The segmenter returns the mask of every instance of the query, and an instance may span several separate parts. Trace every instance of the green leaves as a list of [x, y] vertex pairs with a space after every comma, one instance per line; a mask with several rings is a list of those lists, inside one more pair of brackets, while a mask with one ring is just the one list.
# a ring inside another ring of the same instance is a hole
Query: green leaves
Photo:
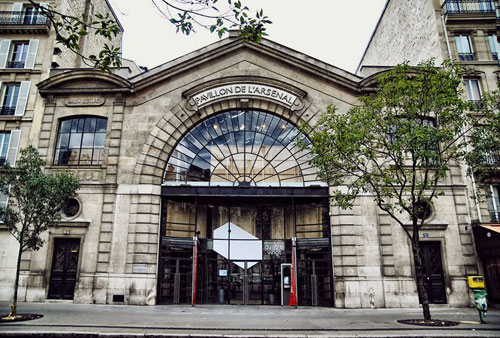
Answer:
[[[468, 142], [466, 136], [475, 120], [470, 104], [463, 99], [461, 85], [464, 68], [447, 63], [441, 68], [436, 68], [432, 60], [413, 67], [403, 63], [377, 77], [377, 91], [375, 97], [361, 97], [361, 105], [351, 108], [347, 113], [339, 113], [335, 107], [329, 107], [314, 127], [310, 137], [312, 145], [308, 146], [314, 157], [311, 163], [319, 169], [320, 176], [336, 189], [333, 198], [341, 208], [350, 208], [360, 193], [372, 195], [379, 208], [386, 212], [401, 225], [409, 219], [417, 229], [424, 223], [418, 216], [421, 211], [418, 206], [424, 202], [432, 202], [439, 194], [439, 183], [446, 177], [451, 163], [464, 163]], [[500, 118], [498, 126], [500, 132]]]
[[67, 200], [75, 196], [79, 186], [77, 179], [71, 174], [66, 172], [48, 173], [43, 170], [44, 161], [40, 158], [36, 149], [31, 146], [20, 150], [20, 158], [17, 162], [15, 167], [11, 167], [8, 163], [4, 164], [0, 174], [0, 184], [3, 193], [9, 193], [9, 204], [5, 207], [0, 207], [0, 219], [20, 244], [23, 251], [28, 249], [37, 250], [43, 246], [44, 242], [41, 236], [43, 232], [47, 230], [49, 226], [55, 226], [61, 217], [63, 208]]

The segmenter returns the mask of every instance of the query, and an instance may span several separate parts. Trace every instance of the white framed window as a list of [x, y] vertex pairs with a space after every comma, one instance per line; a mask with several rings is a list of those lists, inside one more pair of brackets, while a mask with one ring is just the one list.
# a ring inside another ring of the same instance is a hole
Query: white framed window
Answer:
[[466, 89], [467, 100], [471, 102], [478, 103], [481, 99], [481, 91], [478, 79], [464, 79], [464, 81]]
[[488, 209], [491, 223], [492, 222], [499, 222], [500, 220], [500, 209], [499, 190], [500, 186], [496, 185], [490, 185], [486, 187], [488, 196]]
[[460, 61], [470, 61], [474, 60], [474, 52], [473, 50], [470, 36], [467, 34], [460, 34], [462, 35], [457, 35], [455, 36], [455, 40], [457, 48], [458, 57]]
[[34, 39], [27, 41], [14, 41], [7, 39], [2, 39], [0, 42], [0, 68], [18, 68], [33, 69], [35, 64], [39, 41], [38, 39]]
[[498, 41], [497, 36], [494, 34], [490, 34], [489, 37], [490, 50], [491, 50], [493, 60], [497, 60], [500, 58], [498, 58], [500, 51], [500, 45]]
[[4, 83], [0, 82], [0, 115], [6, 115], [23, 116], [25, 112], [29, 94], [31, 83], [30, 81], [23, 81], [19, 83]]

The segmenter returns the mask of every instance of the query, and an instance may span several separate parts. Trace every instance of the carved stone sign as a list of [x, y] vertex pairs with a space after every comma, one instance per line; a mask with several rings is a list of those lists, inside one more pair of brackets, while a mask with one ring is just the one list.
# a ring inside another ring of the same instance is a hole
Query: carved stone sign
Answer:
[[292, 93], [278, 88], [266, 85], [245, 83], [236, 83], [215, 87], [204, 91], [194, 95], [188, 101], [189, 108], [200, 108], [219, 100], [228, 98], [237, 97], [245, 98], [250, 97], [257, 97], [275, 101], [291, 109], [295, 106], [300, 105], [298, 97]]
[[100, 106], [104, 104], [105, 103], [105, 99], [101, 97], [70, 97], [72, 98], [67, 98], [65, 101], [65, 105], [68, 106]]

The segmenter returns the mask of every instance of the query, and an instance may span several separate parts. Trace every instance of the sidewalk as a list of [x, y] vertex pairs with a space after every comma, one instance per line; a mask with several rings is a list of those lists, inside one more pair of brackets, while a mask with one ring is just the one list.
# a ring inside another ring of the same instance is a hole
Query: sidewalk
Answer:
[[[440, 307], [430, 309], [434, 319], [461, 321], [459, 326], [440, 328], [413, 326], [397, 323], [396, 319], [422, 318], [422, 311], [418, 309], [345, 309], [300, 307], [296, 309], [286, 307], [272, 306], [200, 305], [195, 307], [185, 306], [123, 306], [62, 303], [19, 303], [17, 312], [41, 314], [45, 317], [36, 320], [4, 324], [0, 324], [0, 337], [173, 337], [226, 337], [230, 336], [247, 337], [500, 337], [500, 310], [489, 311], [487, 319], [489, 324], [478, 324], [478, 315], [476, 309]], [[8, 313], [8, 303], [0, 303], [0, 313]]]

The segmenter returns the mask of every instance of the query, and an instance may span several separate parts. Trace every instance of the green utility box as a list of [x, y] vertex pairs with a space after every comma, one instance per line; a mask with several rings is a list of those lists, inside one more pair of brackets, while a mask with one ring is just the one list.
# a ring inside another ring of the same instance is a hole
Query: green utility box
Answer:
[[486, 298], [487, 294], [485, 289], [484, 278], [483, 276], [468, 276], [468, 282], [469, 286], [472, 290], [474, 295], [475, 303], [479, 313], [481, 323], [486, 323], [484, 319], [487, 314], [487, 302]]

